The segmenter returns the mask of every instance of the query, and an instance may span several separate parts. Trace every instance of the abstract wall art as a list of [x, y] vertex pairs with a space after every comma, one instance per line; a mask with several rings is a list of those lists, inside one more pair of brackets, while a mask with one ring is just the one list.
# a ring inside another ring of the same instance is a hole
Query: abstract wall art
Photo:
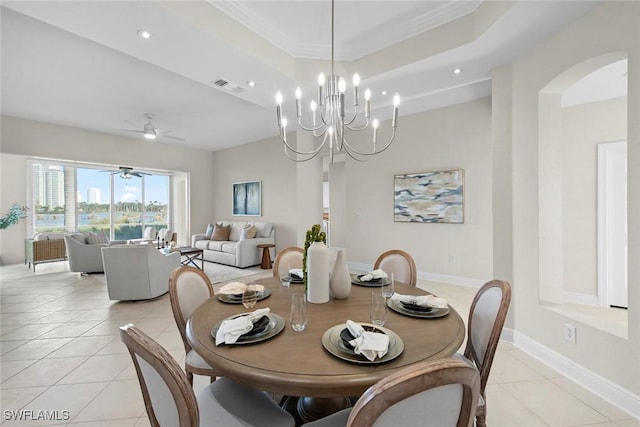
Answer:
[[245, 182], [233, 183], [233, 209], [232, 214], [236, 216], [261, 216], [261, 181], [249, 181]]
[[394, 222], [448, 223], [464, 223], [463, 196], [464, 170], [454, 170], [394, 175]]

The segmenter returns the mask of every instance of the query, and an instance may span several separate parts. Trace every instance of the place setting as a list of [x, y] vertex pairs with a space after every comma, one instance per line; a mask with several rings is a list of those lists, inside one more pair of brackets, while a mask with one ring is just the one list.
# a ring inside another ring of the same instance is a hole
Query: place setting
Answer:
[[371, 323], [358, 323], [348, 319], [346, 323], [337, 325], [329, 329], [323, 334], [322, 341], [323, 347], [331, 354], [343, 360], [360, 364], [375, 364], [388, 362], [398, 357], [404, 351], [404, 344], [401, 338], [394, 332], [384, 326], [387, 320], [386, 296], [381, 290], [373, 290], [371, 294], [370, 317]]
[[396, 293], [388, 298], [386, 303], [389, 308], [396, 312], [407, 316], [426, 319], [443, 317], [449, 314], [450, 310], [447, 300], [433, 295], [404, 295]]
[[388, 362], [400, 356], [404, 349], [404, 344], [401, 338], [394, 332], [381, 326], [367, 323], [358, 323], [347, 319], [348, 322], [331, 327], [322, 336], [322, 346], [332, 355], [346, 361], [358, 364], [378, 364]]
[[[217, 299], [224, 303], [235, 304], [244, 304], [243, 299], [251, 301], [251, 300], [260, 301], [270, 296], [272, 291], [262, 285], [256, 284], [247, 284], [240, 282], [231, 282], [221, 287], [219, 291], [216, 294]], [[246, 308], [252, 308], [246, 306]]]
[[214, 325], [211, 331], [211, 335], [214, 339], [217, 346], [224, 344], [229, 345], [237, 345], [257, 343], [271, 338], [280, 333], [285, 328], [285, 321], [281, 316], [270, 312], [270, 308], [262, 308], [249, 313], [244, 313], [228, 317]]
[[352, 284], [359, 286], [377, 287], [390, 284], [392, 282], [392, 278], [389, 277], [386, 272], [381, 269], [379, 269], [363, 274], [351, 274], [351, 280]]
[[280, 281], [283, 286], [287, 287], [291, 284], [304, 284], [303, 277], [303, 270], [300, 268], [294, 268], [292, 269], [287, 269], [287, 274], [280, 276]]

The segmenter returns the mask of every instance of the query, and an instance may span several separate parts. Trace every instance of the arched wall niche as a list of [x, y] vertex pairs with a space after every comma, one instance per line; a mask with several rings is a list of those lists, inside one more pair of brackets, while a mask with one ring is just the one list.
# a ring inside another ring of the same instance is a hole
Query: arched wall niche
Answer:
[[[575, 201], [570, 199], [575, 191], [576, 162], [583, 162], [581, 171], [584, 175], [584, 191], [592, 191], [591, 199], [595, 200], [597, 185], [596, 175], [597, 167], [595, 146], [584, 146], [581, 150], [591, 150], [588, 156], [568, 156], [567, 122], [571, 113], [562, 107], [562, 94], [574, 84], [590, 74], [610, 64], [627, 58], [627, 52], [612, 52], [579, 62], [553, 78], [538, 94], [538, 172], [539, 240], [538, 244], [539, 262], [539, 300], [541, 304], [562, 304], [567, 301], [567, 295], [581, 295], [577, 302], [597, 306], [597, 253], [596, 248], [581, 251], [582, 258], [577, 261], [572, 250], [582, 244], [576, 237], [579, 222], [584, 236], [588, 236], [589, 245], [594, 244], [597, 231], [596, 206], [584, 202], [584, 215], [574, 216], [568, 223], [569, 205], [572, 214], [576, 212]], [[616, 112], [621, 112], [619, 122], [615, 126], [620, 129], [624, 123], [624, 137], [626, 141], [626, 119], [628, 112], [626, 98], [613, 101], [617, 107]], [[589, 276], [589, 282], [579, 292], [575, 292], [575, 280], [566, 278], [576, 278], [575, 268], [582, 268], [581, 274]], [[592, 145], [603, 142], [610, 142], [619, 138], [602, 135], [593, 135], [593, 140], [583, 142]], [[593, 109], [599, 106], [595, 103], [587, 108]], [[574, 167], [573, 177], [568, 171]]]

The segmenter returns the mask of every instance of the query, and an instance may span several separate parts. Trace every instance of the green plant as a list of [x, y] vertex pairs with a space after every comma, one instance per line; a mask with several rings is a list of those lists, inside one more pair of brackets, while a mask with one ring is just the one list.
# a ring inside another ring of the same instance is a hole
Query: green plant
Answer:
[[16, 201], [11, 206], [8, 212], [4, 217], [0, 219], [0, 229], [5, 229], [12, 225], [13, 225], [19, 222], [19, 220], [24, 219], [26, 216], [27, 207], [19, 205]]
[[303, 267], [303, 279], [305, 286], [305, 291], [307, 286], [307, 255], [308, 249], [313, 242], [324, 242], [326, 245], [326, 233], [322, 231], [320, 224], [315, 224], [306, 232], [305, 241], [303, 259], [302, 263]]

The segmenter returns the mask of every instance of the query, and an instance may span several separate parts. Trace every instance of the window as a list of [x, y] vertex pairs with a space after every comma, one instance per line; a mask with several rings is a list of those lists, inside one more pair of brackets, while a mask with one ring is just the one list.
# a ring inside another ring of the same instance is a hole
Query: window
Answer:
[[169, 174], [140, 172], [141, 177], [129, 175], [124, 176], [116, 171], [110, 171], [108, 166], [100, 168], [93, 165], [66, 164], [32, 161], [30, 165], [31, 173], [31, 202], [34, 214], [32, 224], [33, 232], [103, 231], [112, 239], [123, 240], [142, 237], [142, 232], [145, 226], [153, 226], [157, 229], [169, 227], [170, 213], [169, 197], [170, 179]]

